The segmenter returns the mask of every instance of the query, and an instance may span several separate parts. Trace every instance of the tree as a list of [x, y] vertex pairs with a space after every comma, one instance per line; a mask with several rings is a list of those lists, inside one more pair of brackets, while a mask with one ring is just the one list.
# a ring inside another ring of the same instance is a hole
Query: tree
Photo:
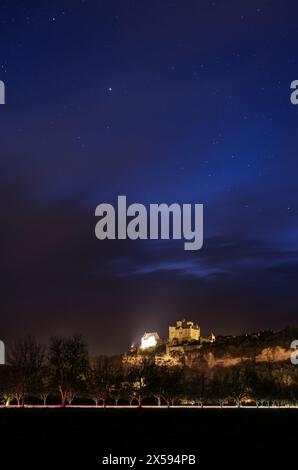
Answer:
[[227, 376], [227, 391], [230, 398], [232, 399], [239, 408], [243, 399], [249, 395], [250, 391], [250, 380], [251, 376], [250, 371], [250, 364], [244, 361], [239, 364], [240, 365], [231, 366], [226, 370]]
[[143, 399], [148, 395], [150, 390], [150, 386], [153, 380], [153, 372], [154, 366], [153, 361], [149, 359], [144, 357], [137, 363], [128, 365], [126, 370], [125, 379], [127, 386], [127, 390], [129, 397], [131, 406], [133, 401], [137, 399], [138, 407], [142, 406]]
[[153, 396], [157, 401], [158, 406], [161, 406], [162, 401], [163, 397], [163, 381], [164, 375], [167, 371], [167, 367], [163, 365], [154, 365], [152, 368], [152, 378], [150, 390]]
[[183, 382], [183, 369], [178, 366], [167, 367], [167, 365], [163, 370], [161, 381], [161, 396], [166, 403], [168, 407], [173, 406], [178, 397], [180, 397], [184, 389]]
[[38, 386], [40, 379], [41, 372], [45, 358], [45, 348], [35, 340], [36, 339], [29, 335], [18, 339], [10, 349], [8, 356], [8, 363], [11, 368], [11, 372], [10, 389], [13, 396], [16, 400], [18, 405], [24, 406], [25, 398], [28, 394], [33, 394]]
[[229, 392], [229, 386], [228, 386], [226, 370], [222, 366], [218, 366], [214, 368], [214, 369], [209, 381], [208, 388], [208, 395], [210, 399], [220, 404], [221, 409], [222, 408], [228, 396]]
[[0, 402], [6, 406], [9, 406], [14, 397], [13, 398], [12, 383], [13, 383], [12, 378], [12, 370], [10, 366], [4, 365], [0, 365]]
[[105, 356], [100, 356], [94, 360], [90, 367], [88, 376], [87, 387], [88, 393], [97, 406], [100, 401], [105, 408], [106, 405], [106, 401], [111, 394], [114, 382], [114, 376], [112, 367], [110, 359]]
[[48, 397], [51, 392], [53, 391], [52, 380], [49, 366], [46, 364], [47, 365], [43, 366], [40, 372], [40, 378], [38, 386], [37, 386], [35, 391], [35, 395], [43, 401], [43, 405], [46, 406]]
[[125, 382], [125, 377], [123, 365], [121, 360], [119, 360], [119, 357], [111, 357], [109, 363], [112, 376], [112, 383], [110, 389], [110, 397], [115, 401], [115, 405], [117, 406], [120, 399], [123, 395], [123, 393], [125, 390], [124, 384]]
[[202, 408], [206, 397], [206, 378], [205, 371], [196, 367], [195, 369], [187, 369], [187, 376], [185, 373], [186, 371], [184, 371], [184, 378], [186, 387], [185, 393], [190, 400], [193, 400], [195, 404], [199, 404]]
[[65, 408], [67, 400], [70, 403], [73, 399], [75, 394], [82, 391], [84, 388], [88, 371], [89, 364], [87, 347], [80, 334], [69, 338], [61, 338], [55, 337], [51, 339], [49, 350], [49, 364], [51, 372], [52, 382], [60, 394], [61, 400], [61, 406]]

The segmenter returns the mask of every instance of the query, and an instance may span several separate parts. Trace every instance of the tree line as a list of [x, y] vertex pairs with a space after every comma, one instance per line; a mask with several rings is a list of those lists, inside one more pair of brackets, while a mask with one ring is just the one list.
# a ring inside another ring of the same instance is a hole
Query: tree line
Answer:
[[225, 405], [232, 404], [239, 407], [250, 402], [262, 406], [298, 404], [298, 368], [288, 363], [278, 363], [269, 359], [260, 365], [254, 358], [244, 360], [239, 364], [227, 367], [208, 367], [204, 362], [194, 367], [155, 365], [154, 357], [144, 356], [133, 363], [123, 363], [120, 356], [114, 357], [101, 356], [94, 358], [89, 357], [87, 346], [81, 335], [68, 338], [56, 337], [51, 339], [47, 348], [40, 344], [30, 335], [17, 340], [10, 349], [7, 364], [0, 367], [0, 398], [2, 405], [16, 404], [23, 407], [26, 403], [59, 403], [62, 408], [75, 402], [100, 406], [126, 404], [141, 406], [146, 403], [171, 406], [175, 404], [203, 406], [209, 404]]

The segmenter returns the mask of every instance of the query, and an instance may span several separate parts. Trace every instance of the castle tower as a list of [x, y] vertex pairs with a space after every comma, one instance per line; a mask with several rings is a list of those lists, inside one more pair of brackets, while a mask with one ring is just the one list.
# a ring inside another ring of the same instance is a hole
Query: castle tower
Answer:
[[199, 325], [193, 322], [189, 322], [185, 320], [177, 321], [175, 326], [169, 326], [169, 343], [182, 343], [186, 342], [199, 341], [200, 337], [200, 329]]

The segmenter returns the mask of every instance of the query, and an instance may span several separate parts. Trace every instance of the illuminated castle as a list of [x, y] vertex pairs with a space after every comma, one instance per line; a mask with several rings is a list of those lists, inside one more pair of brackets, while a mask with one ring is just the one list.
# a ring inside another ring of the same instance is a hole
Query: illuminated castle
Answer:
[[180, 343], [196, 341], [200, 341], [200, 328], [198, 324], [184, 320], [180, 321], [177, 321], [175, 326], [169, 326], [169, 343]]
[[145, 333], [142, 338], [139, 346], [133, 346], [128, 353], [124, 354], [123, 359], [124, 362], [132, 363], [136, 363], [143, 360], [144, 354], [154, 358], [155, 363], [161, 365], [165, 364], [172, 365], [176, 365], [188, 357], [198, 353], [204, 343], [212, 343], [215, 341], [215, 337], [212, 333], [207, 337], [202, 337], [199, 325], [193, 322], [184, 320], [178, 320], [175, 325], [170, 325], [168, 339], [164, 340], [155, 332], [149, 333]]
[[145, 333], [141, 339], [140, 349], [143, 350], [149, 349], [153, 349], [162, 344], [166, 345], [168, 350], [172, 348], [176, 348], [180, 346], [187, 345], [199, 345], [203, 343], [215, 341], [215, 337], [212, 333], [206, 338], [201, 337], [199, 324], [184, 320], [177, 321], [175, 325], [169, 325], [169, 335], [167, 341], [161, 339], [157, 332], [151, 333]]
[[201, 336], [200, 328], [198, 324], [190, 321], [183, 320], [181, 321], [177, 321], [175, 326], [169, 326], [169, 336], [168, 340], [166, 344], [166, 352], [167, 356], [180, 355], [184, 356], [188, 354], [196, 351], [200, 349], [204, 343], [211, 343], [215, 341], [215, 337], [212, 332], [207, 338]]

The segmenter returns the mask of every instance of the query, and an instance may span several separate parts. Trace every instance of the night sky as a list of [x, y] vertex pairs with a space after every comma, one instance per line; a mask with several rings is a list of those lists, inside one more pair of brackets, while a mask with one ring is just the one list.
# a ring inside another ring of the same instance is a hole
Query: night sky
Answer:
[[[156, 331], [166, 337], [168, 324], [183, 318], [199, 322], [203, 334], [234, 334], [257, 329], [278, 329], [297, 322], [298, 288], [298, 166], [297, 149], [298, 107], [290, 103], [290, 83], [298, 77], [298, 6], [296, 1], [244, 0], [217, 1], [191, 0], [106, 0], [2, 1], [0, 5], [0, 78], [6, 84], [6, 104], [0, 107], [1, 136], [0, 173], [1, 248], [0, 253], [1, 311], [1, 339], [8, 342], [21, 335], [31, 333], [43, 342], [53, 335], [83, 334], [93, 353], [118, 353], [126, 350], [146, 331]], [[184, 251], [181, 241], [100, 241], [95, 238], [95, 207], [102, 202], [115, 203], [119, 194], [126, 194], [129, 203], [204, 203], [204, 248], [198, 251]]]

